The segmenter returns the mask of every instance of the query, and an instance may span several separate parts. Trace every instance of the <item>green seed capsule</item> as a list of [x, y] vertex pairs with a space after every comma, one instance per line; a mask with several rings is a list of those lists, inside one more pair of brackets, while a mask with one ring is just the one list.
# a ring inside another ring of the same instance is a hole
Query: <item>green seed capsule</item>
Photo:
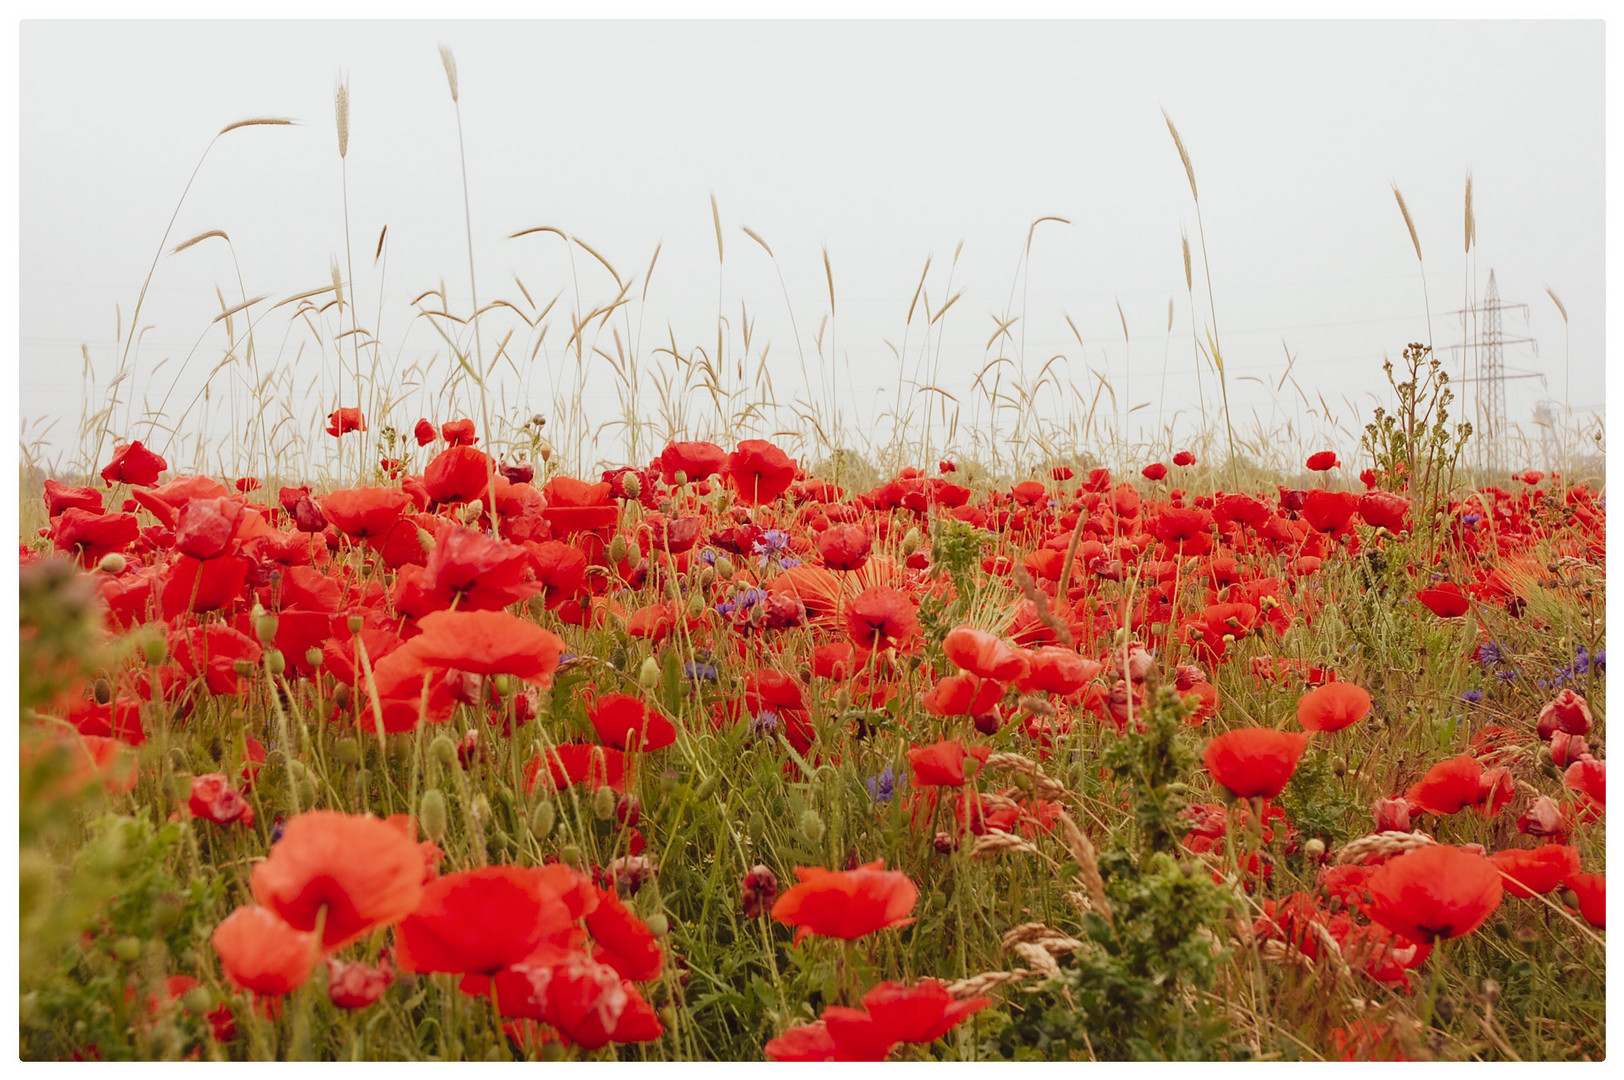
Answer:
[[431, 788], [422, 795], [419, 807], [419, 823], [428, 839], [437, 843], [445, 836], [448, 822], [448, 809], [445, 797], [439, 789]]
[[334, 749], [334, 755], [340, 762], [352, 766], [358, 764], [361, 759], [361, 749], [358, 740], [353, 737], [345, 737], [336, 743]]
[[669, 920], [665, 914], [657, 912], [650, 915], [644, 922], [656, 939], [664, 939], [669, 932]]
[[233, 660], [233, 669], [236, 674], [241, 677], [249, 677], [253, 675], [255, 671], [255, 665], [252, 661], [245, 659]]
[[324, 653], [320, 648], [312, 647], [305, 653], [305, 661], [308, 666], [314, 668], [320, 667], [324, 661]]
[[457, 761], [456, 745], [449, 736], [442, 734], [432, 740], [429, 747], [429, 756], [443, 766], [450, 766]]
[[261, 614], [253, 620], [255, 635], [262, 646], [268, 646], [275, 640], [279, 627], [279, 618], [272, 614]]
[[665, 1004], [658, 1010], [658, 1014], [665, 1029], [668, 1031], [675, 1027], [677, 1020], [677, 1015], [675, 1007], [669, 1004]]
[[494, 687], [499, 695], [504, 698], [510, 697], [515, 690], [514, 679], [509, 673], [498, 673], [492, 680]]
[[184, 912], [184, 905], [180, 898], [171, 892], [160, 895], [153, 903], [152, 910], [153, 925], [162, 933], [166, 933], [174, 928], [179, 922]]
[[269, 673], [274, 676], [281, 676], [286, 670], [286, 659], [281, 650], [272, 648], [266, 651], [265, 656], [266, 666]]
[[556, 810], [552, 802], [548, 800], [541, 800], [530, 814], [529, 827], [532, 835], [538, 840], [544, 839], [552, 832], [556, 819]]
[[140, 958], [142, 947], [141, 939], [131, 936], [127, 936], [117, 939], [114, 943], [112, 949], [114, 955], [121, 963], [133, 964]]
[[361, 615], [350, 615], [347, 621], [347, 626], [351, 635], [358, 635], [361, 631], [364, 624]]
[[212, 995], [207, 988], [201, 985], [197, 985], [186, 991], [182, 998], [182, 1004], [188, 1012], [195, 1016], [201, 1016], [210, 1011], [213, 1005]]
[[573, 868], [578, 868], [584, 864], [584, 857], [580, 847], [572, 843], [564, 847], [560, 854], [561, 860], [567, 865]]
[[168, 656], [168, 648], [166, 642], [160, 637], [149, 637], [143, 642], [142, 649], [144, 659], [149, 666], [160, 666]]
[[800, 832], [810, 843], [817, 844], [822, 840], [825, 830], [825, 825], [821, 817], [815, 809], [809, 808], [802, 813], [799, 822]]

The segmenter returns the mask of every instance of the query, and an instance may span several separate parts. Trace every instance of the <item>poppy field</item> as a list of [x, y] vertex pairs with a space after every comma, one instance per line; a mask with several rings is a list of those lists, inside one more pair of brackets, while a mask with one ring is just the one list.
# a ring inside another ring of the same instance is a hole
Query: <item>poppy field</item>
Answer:
[[[228, 355], [211, 371], [253, 389], [245, 416], [226, 392], [132, 414], [158, 368], [141, 368], [142, 300], [118, 324], [123, 356], [71, 468], [23, 468], [19, 549], [19, 1042], [23, 1060], [623, 1061], [1598, 1060], [1605, 1058], [1605, 491], [1593, 458], [1546, 471], [1485, 465], [1430, 345], [1405, 346], [1362, 433], [1285, 461], [1268, 435], [1237, 439], [1214, 315], [1198, 343], [1190, 241], [1182, 246], [1204, 435], [1143, 437], [1099, 437], [1095, 399], [998, 355], [983, 415], [933, 384], [953, 293], [924, 269], [896, 356], [920, 362], [891, 445], [846, 438], [833, 384], [801, 353], [807, 396], [776, 412], [766, 352], [746, 308], [702, 350], [637, 350], [628, 306], [635, 284], [588, 244], [550, 226], [513, 232], [591, 255], [616, 284], [603, 304], [574, 295], [567, 343], [541, 360], [552, 305], [538, 287], [455, 316], [443, 283], [413, 300], [411, 320], [443, 337], [449, 373], [387, 353], [356, 310], [345, 186], [345, 277], [270, 304], [217, 290]], [[275, 310], [317, 343], [321, 405], [295, 416], [299, 342], [269, 370]], [[608, 468], [583, 405], [588, 374], [616, 379], [626, 452]], [[525, 379], [554, 361], [578, 383], [554, 382], [553, 421], [498, 394], [504, 363]], [[1014, 290], [988, 351], [1015, 350], [1017, 314]], [[1039, 414], [1071, 389], [1088, 421]], [[337, 91], [338, 155], [348, 155], [348, 84]], [[219, 130], [274, 132], [292, 121], [260, 117]], [[232, 242], [214, 229], [158, 253]], [[1195, 200], [1195, 173], [1176, 127], [1166, 121]], [[441, 48], [453, 106], [460, 100], [455, 60]], [[372, 261], [382, 295], [387, 226]], [[714, 195], [717, 265], [727, 258]]]
[[[1605, 1055], [1604, 499], [1589, 485], [1531, 471], [1469, 486], [1431, 445], [1373, 423], [1361, 467], [1318, 453], [1288, 482], [1241, 491], [1187, 450], [1127, 472], [1059, 465], [1013, 481], [944, 459], [857, 490], [764, 440], [670, 442], [653, 459], [592, 475], [485, 450], [470, 418], [423, 418], [363, 484], [325, 488], [179, 471], [137, 440], [118, 445], [91, 483], [43, 482], [42, 524], [21, 543], [21, 1039], [24, 1058], [463, 1060], [1599, 1059]], [[329, 418], [334, 440], [367, 440], [367, 416], [346, 408]]]

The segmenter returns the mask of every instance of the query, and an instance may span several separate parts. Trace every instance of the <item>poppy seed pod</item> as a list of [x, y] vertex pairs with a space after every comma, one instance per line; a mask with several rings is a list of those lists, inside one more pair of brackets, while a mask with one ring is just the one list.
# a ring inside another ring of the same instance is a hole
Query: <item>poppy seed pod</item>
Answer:
[[426, 837], [437, 844], [445, 835], [448, 823], [448, 810], [446, 800], [442, 792], [435, 787], [424, 792], [419, 805], [419, 822]]
[[553, 803], [549, 800], [541, 800], [530, 813], [529, 826], [532, 836], [539, 840], [545, 839], [551, 832], [556, 820], [556, 810]]

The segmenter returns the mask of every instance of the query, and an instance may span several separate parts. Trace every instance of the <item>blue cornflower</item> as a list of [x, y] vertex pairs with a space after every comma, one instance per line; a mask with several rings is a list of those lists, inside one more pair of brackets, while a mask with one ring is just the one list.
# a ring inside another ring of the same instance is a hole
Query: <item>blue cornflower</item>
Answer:
[[718, 670], [716, 665], [707, 662], [692, 661], [684, 663], [683, 668], [686, 678], [690, 680], [703, 680], [713, 682], [718, 680]]
[[1497, 642], [1487, 641], [1478, 645], [1474, 654], [1476, 659], [1485, 666], [1493, 666], [1503, 662], [1503, 652], [1501, 647]]
[[1464, 691], [1461, 695], [1461, 700], [1470, 703], [1477, 703], [1482, 701], [1484, 695], [1482, 689], [1471, 689]]
[[888, 766], [879, 776], [867, 778], [866, 784], [872, 800], [878, 804], [883, 804], [889, 801], [894, 795], [896, 786], [896, 777], [892, 767]]
[[779, 723], [778, 714], [772, 710], [764, 710], [751, 718], [751, 731], [755, 734], [770, 734], [776, 731]]

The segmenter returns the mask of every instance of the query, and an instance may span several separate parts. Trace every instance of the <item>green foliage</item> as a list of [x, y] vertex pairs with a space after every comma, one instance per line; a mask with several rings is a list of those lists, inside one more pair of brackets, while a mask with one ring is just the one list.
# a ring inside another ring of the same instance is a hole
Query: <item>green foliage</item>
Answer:
[[1108, 747], [1101, 762], [1127, 789], [1135, 823], [1139, 832], [1141, 853], [1174, 852], [1181, 831], [1178, 815], [1189, 803], [1187, 787], [1180, 779], [1196, 760], [1183, 719], [1188, 709], [1170, 689], [1158, 687], [1148, 690], [1146, 707], [1135, 717], [1144, 730], [1131, 731]]
[[1429, 346], [1411, 343], [1403, 354], [1405, 377], [1400, 381], [1390, 360], [1384, 361], [1383, 370], [1398, 399], [1393, 414], [1377, 405], [1360, 444], [1371, 456], [1381, 483], [1390, 490], [1406, 490], [1414, 503], [1412, 518], [1415, 528], [1430, 534], [1435, 531], [1434, 516], [1448, 492], [1465, 445], [1472, 435], [1471, 423], [1448, 424], [1448, 407], [1455, 395], [1448, 387], [1449, 376]]
[[1233, 892], [1218, 884], [1197, 864], [1158, 851], [1138, 867], [1120, 850], [1104, 854], [1099, 863], [1115, 923], [1092, 911], [1084, 916], [1087, 940], [1071, 964], [1021, 1002], [1021, 1009], [989, 1050], [1008, 1059], [1027, 1046], [1048, 1060], [1087, 1057], [1103, 1060], [1204, 1060], [1219, 1056], [1243, 1056], [1244, 1048], [1227, 1042], [1228, 1025], [1217, 1006], [1201, 996], [1212, 988], [1228, 954], [1219, 946], [1234, 908]]
[[1348, 794], [1339, 774], [1339, 759], [1329, 750], [1314, 750], [1304, 755], [1279, 799], [1279, 804], [1303, 839], [1319, 837], [1331, 848], [1367, 831], [1369, 808]]

